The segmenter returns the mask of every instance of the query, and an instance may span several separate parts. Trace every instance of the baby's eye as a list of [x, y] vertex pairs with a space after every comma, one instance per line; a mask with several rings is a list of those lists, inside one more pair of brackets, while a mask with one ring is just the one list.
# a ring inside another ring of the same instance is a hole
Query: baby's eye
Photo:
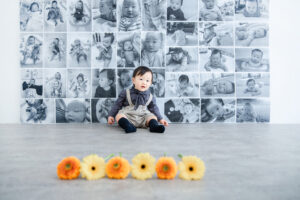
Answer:
[[142, 80], [144, 79], [139, 79]]

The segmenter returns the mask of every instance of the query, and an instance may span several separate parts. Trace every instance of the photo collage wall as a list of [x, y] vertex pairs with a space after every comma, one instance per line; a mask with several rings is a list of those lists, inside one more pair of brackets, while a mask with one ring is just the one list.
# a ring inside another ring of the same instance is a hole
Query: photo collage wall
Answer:
[[122, 90], [132, 87], [131, 77], [134, 69], [141, 65], [151, 68], [153, 72], [153, 83], [150, 90], [155, 97], [160, 112], [169, 123], [209, 123], [213, 122], [230, 123], [253, 123], [270, 121], [270, 99], [269, 28], [269, 0], [20, 0], [20, 65], [21, 75], [20, 88], [21, 94], [20, 109], [20, 119], [22, 123], [107, 123], [108, 113]]

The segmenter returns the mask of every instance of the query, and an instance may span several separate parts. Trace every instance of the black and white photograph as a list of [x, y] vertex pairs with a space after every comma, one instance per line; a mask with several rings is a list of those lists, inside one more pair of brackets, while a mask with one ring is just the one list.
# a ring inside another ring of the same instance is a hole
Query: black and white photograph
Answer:
[[200, 96], [203, 97], [234, 97], [235, 95], [235, 80], [234, 73], [201, 73], [200, 76], [200, 89], [201, 87]]
[[118, 26], [118, 30], [121, 32], [134, 31], [141, 31], [142, 27], [141, 10], [141, 5], [142, 1], [140, 0], [118, 0], [118, 5], [117, 3], [118, 8], [117, 13]]
[[199, 57], [200, 63], [199, 61], [200, 68], [200, 72], [233, 72], [236, 70], [235, 69], [234, 48], [199, 48], [199, 53], [200, 59]]
[[96, 32], [116, 32], [117, 30], [117, 3], [119, 3], [115, 0], [93, 0], [92, 3], [92, 12], [93, 20], [92, 18], [93, 31]]
[[68, 30], [72, 32], [76, 31], [79, 32], [91, 32], [92, 17], [91, 12], [91, 0], [69, 0], [68, 3]]
[[115, 68], [116, 66], [116, 59], [115, 59], [117, 55], [116, 46], [116, 34], [114, 33], [93, 33], [92, 50], [92, 67], [95, 68]]
[[115, 99], [109, 98], [103, 98], [99, 99], [91, 99], [92, 113], [92, 122], [94, 123], [98, 123], [107, 124], [107, 122], [108, 114], [115, 102]]
[[20, 105], [20, 119], [21, 123], [36, 124], [46, 124], [55, 123], [55, 104], [54, 99], [37, 99], [29, 98], [27, 99], [22, 99]]
[[139, 66], [140, 65], [140, 61], [141, 37], [140, 32], [132, 32], [128, 33], [120, 33], [118, 34], [117, 51], [117, 67], [120, 68], [135, 68]]
[[47, 68], [66, 68], [66, 58], [67, 53], [66, 49], [67, 43], [67, 37], [66, 33], [45, 33], [44, 36], [45, 40], [44, 51], [44, 67]]
[[164, 31], [166, 30], [167, 10], [166, 6], [167, 0], [141, 0], [143, 1], [142, 12], [142, 30], [145, 31]]
[[269, 61], [269, 49], [267, 48], [236, 48], [235, 51], [235, 56], [236, 72], [269, 72], [270, 68]]
[[232, 21], [234, 17], [234, 0], [199, 0], [199, 21]]
[[[43, 0], [20, 0], [20, 30], [26, 32], [43, 32]], [[5, 9], [7, 8], [2, 8]], [[7, 19], [2, 19], [5, 20]]]
[[236, 76], [236, 81], [237, 97], [269, 97], [270, 87], [270, 74], [268, 73], [237, 73]]
[[43, 73], [42, 69], [22, 69], [21, 72], [21, 89], [22, 87], [21, 93], [21, 97], [24, 98], [42, 98], [43, 96]]
[[198, 19], [198, 0], [167, 0], [167, 20], [170, 21], [197, 21]]
[[97, 98], [115, 98], [116, 96], [116, 70], [114, 69], [93, 69], [92, 72], [92, 97]]
[[192, 98], [182, 98], [180, 99], [165, 99], [164, 110], [164, 114], [166, 118], [167, 121], [173, 123], [199, 123], [200, 121], [200, 99]]
[[57, 99], [55, 100], [56, 106], [55, 104], [56, 110], [56, 123], [91, 123], [91, 103], [90, 99]]
[[255, 23], [241, 22], [236, 24], [235, 29], [235, 46], [252, 47], [252, 46], [265, 47], [269, 45], [269, 25], [266, 23]]
[[89, 33], [69, 33], [68, 36], [68, 67], [71, 68], [84, 68], [91, 67], [91, 34]]
[[236, 0], [235, 3], [235, 18], [237, 21], [241, 21], [260, 20], [267, 20], [269, 16], [269, 0]]
[[45, 0], [44, 3], [44, 31], [47, 32], [66, 32], [67, 30], [67, 0]]
[[38, 68], [42, 68], [43, 64], [43, 35], [41, 34], [21, 34], [20, 43], [20, 66], [23, 67]]
[[198, 24], [195, 22], [167, 22], [167, 46], [198, 46]]
[[165, 39], [165, 35], [161, 32], [142, 32], [142, 36], [141, 43], [142, 41], [141, 54], [141, 65], [147, 66], [151, 68], [154, 67], [165, 67], [165, 57], [164, 53]]
[[199, 74], [191, 73], [166, 73], [166, 97], [200, 97], [199, 77]]
[[198, 72], [198, 48], [196, 47], [183, 47], [185, 48], [179, 47], [169, 47], [167, 48], [168, 52], [166, 54], [166, 71], [171, 72]]
[[150, 90], [153, 95], [158, 98], [163, 98], [165, 95], [165, 70], [163, 69], [154, 68], [153, 70], [152, 68], [153, 76], [153, 81], [151, 87], [150, 85]]
[[199, 25], [199, 45], [202, 46], [208, 46], [212, 47], [223, 46], [234, 46], [234, 42], [233, 23], [229, 22], [200, 22]]
[[117, 72], [117, 94], [120, 94], [121, 91], [125, 89], [130, 89], [132, 86], [132, 81], [133, 69], [118, 69]]
[[67, 73], [67, 98], [89, 98], [91, 97], [90, 93], [91, 89], [91, 70], [85, 69], [68, 69]]
[[47, 98], [65, 98], [66, 96], [66, 70], [64, 69], [45, 69], [44, 72], [44, 85], [43, 83], [44, 89], [44, 97]]
[[231, 123], [235, 122], [236, 102], [236, 100], [232, 98], [207, 98], [209, 99], [204, 98], [206, 99], [201, 99], [201, 122], [206, 123], [212, 123], [216, 122], [227, 123]]
[[239, 123], [256, 123], [254, 122], [261, 123], [265, 123], [270, 122], [270, 103], [268, 99], [260, 98], [262, 99], [237, 99], [237, 105], [236, 122]]

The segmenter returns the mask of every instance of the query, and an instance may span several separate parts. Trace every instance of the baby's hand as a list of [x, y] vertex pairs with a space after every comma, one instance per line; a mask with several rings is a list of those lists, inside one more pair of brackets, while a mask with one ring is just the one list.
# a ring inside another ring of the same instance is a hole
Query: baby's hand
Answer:
[[114, 117], [110, 116], [108, 118], [108, 124], [112, 125], [113, 123], [114, 125], [115, 119], [114, 121]]
[[170, 15], [170, 20], [176, 20], [176, 17], [174, 15]]
[[165, 126], [168, 126], [168, 122], [166, 120], [162, 119], [158, 121]]

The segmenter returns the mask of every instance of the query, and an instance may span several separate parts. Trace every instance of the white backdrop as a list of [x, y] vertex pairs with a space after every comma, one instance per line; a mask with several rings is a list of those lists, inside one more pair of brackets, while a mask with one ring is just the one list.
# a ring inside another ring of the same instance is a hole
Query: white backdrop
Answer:
[[[300, 5], [300, 1], [290, 0], [283, 1], [281, 0], [270, 0], [270, 49], [271, 89], [270, 93], [271, 109], [271, 123], [300, 123], [300, 22], [299, 24], [300, 14], [299, 9]], [[19, 123], [20, 103], [20, 73], [18, 52], [19, 40], [19, 0], [2, 1], [2, 12], [0, 12], [0, 25], [1, 29], [0, 36], [0, 64], [0, 89], [1, 93], [0, 102], [0, 123]]]

